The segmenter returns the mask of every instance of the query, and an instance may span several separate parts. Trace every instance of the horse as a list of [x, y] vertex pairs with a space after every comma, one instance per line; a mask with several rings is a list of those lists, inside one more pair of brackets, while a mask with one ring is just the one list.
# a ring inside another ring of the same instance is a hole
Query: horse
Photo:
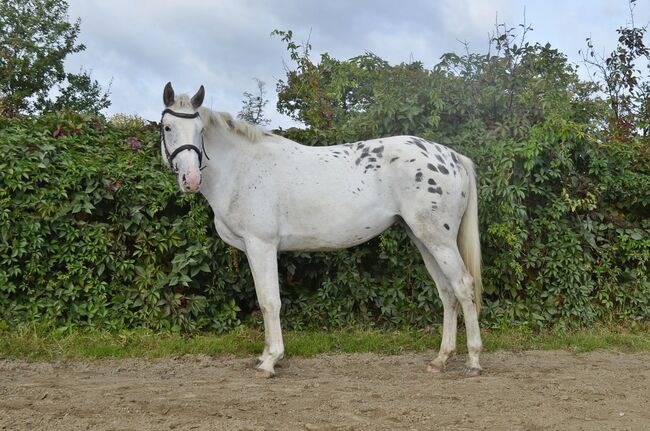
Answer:
[[415, 136], [395, 136], [344, 144], [318, 147], [305, 146], [234, 118], [229, 114], [202, 107], [205, 91], [202, 85], [192, 98], [185, 94], [176, 96], [170, 82], [163, 89], [164, 108], [160, 122], [161, 150], [164, 162], [176, 176], [180, 190], [186, 193], [201, 193], [213, 209], [216, 231], [224, 242], [244, 252], [248, 259], [264, 324], [264, 348], [255, 365], [258, 377], [275, 376], [275, 365], [285, 354], [280, 318], [281, 303], [279, 289], [277, 254], [283, 251], [321, 251], [348, 248], [368, 241], [399, 221], [422, 256], [426, 268], [435, 283], [443, 305], [443, 331], [439, 354], [426, 367], [432, 374], [444, 371], [446, 361], [455, 352], [458, 308], [462, 308], [467, 337], [466, 376], [478, 376], [482, 371], [478, 358], [482, 347], [478, 318], [481, 302], [481, 253], [479, 239], [476, 178], [471, 160], [449, 148]]

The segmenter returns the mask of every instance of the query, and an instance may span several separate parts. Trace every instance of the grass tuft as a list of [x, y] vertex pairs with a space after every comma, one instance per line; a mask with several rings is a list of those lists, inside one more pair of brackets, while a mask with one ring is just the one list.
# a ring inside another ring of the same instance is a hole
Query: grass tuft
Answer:
[[[204, 333], [192, 336], [137, 330], [114, 333], [98, 331], [72, 331], [61, 333], [23, 328], [8, 330], [0, 330], [0, 358], [11, 358], [29, 360], [130, 358], [156, 358], [200, 354], [212, 356], [251, 356], [262, 352], [265, 335], [259, 330], [242, 327], [222, 335]], [[392, 331], [360, 328], [347, 328], [328, 331], [288, 331], [284, 334], [286, 355], [309, 357], [324, 353], [356, 353], [371, 352], [390, 355], [410, 351], [437, 350], [440, 342], [440, 333], [414, 329], [405, 329]], [[602, 349], [630, 352], [650, 351], [650, 332], [643, 328], [631, 329], [620, 327], [599, 327], [577, 331], [555, 331], [539, 332], [523, 329], [482, 330], [484, 351], [507, 350], [512, 351], [557, 349], [584, 352]], [[465, 348], [464, 331], [459, 327], [458, 347], [461, 353]]]

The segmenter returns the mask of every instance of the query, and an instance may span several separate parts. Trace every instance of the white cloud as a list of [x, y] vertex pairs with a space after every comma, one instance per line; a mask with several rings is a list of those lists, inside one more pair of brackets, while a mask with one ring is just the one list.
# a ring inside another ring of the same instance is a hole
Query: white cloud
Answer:
[[[69, 0], [71, 19], [82, 18], [80, 40], [87, 45], [87, 51], [71, 56], [67, 64], [68, 69], [76, 72], [82, 66], [92, 71], [94, 78], [106, 85], [113, 78], [110, 113], [136, 113], [156, 121], [161, 109], [162, 86], [170, 80], [179, 92], [193, 92], [201, 83], [207, 87], [206, 102], [216, 109], [235, 113], [241, 108], [242, 92], [255, 89], [254, 76], [266, 82], [271, 102], [266, 111], [275, 126], [292, 124], [275, 111], [275, 81], [284, 77], [284, 61], [293, 67], [282, 41], [269, 35], [273, 29], [293, 30], [297, 43], [311, 37], [314, 59], [326, 51], [336, 58], [344, 59], [370, 51], [394, 64], [412, 59], [419, 60], [432, 67], [443, 53], [463, 50], [459, 41], [467, 41], [474, 52], [487, 52], [488, 33], [492, 32], [496, 18], [515, 26], [525, 18], [536, 28], [530, 35], [531, 41], [547, 41], [576, 61], [578, 48], [584, 48], [584, 38], [592, 34], [595, 40], [615, 41], [614, 29], [625, 23], [629, 15], [625, 1], [612, 6], [612, 0], [588, 0], [557, 2], [525, 0], [420, 0], [397, 2], [393, 0], [272, 0], [175, 0]], [[637, 22], [644, 24], [650, 16], [648, 2], [637, 2]]]

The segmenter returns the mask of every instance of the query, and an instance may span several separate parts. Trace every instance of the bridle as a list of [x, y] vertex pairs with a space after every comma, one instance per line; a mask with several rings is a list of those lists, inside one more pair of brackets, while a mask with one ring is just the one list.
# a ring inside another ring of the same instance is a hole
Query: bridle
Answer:
[[180, 118], [189, 119], [199, 118], [199, 112], [191, 113], [192, 114], [176, 112], [170, 109], [165, 109], [162, 113], [160, 124], [160, 133], [168, 163], [171, 169], [175, 171], [173, 165], [173, 161], [180, 152], [187, 150], [191, 150], [196, 152], [198, 156], [200, 169], [203, 169], [207, 166], [201, 166], [204, 153], [206, 158], [208, 161], [210, 159], [205, 151], [203, 135], [203, 129], [201, 132], [201, 148], [200, 148], [193, 144], [186, 144], [180, 146], [170, 153], [166, 142], [163, 123], [163, 119], [166, 113], [167, 114]]

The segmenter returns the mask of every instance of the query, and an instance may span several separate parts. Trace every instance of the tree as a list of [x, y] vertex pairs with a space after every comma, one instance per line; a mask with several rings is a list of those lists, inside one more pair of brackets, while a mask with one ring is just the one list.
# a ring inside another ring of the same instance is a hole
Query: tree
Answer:
[[243, 92], [244, 97], [242, 110], [237, 115], [239, 118], [255, 125], [266, 126], [270, 123], [270, 120], [264, 117], [264, 109], [269, 100], [264, 97], [266, 96], [265, 83], [257, 78], [254, 78], [257, 84], [258, 89], [255, 95], [249, 92]]
[[[92, 112], [108, 106], [107, 92], [100, 96], [101, 92], [98, 82], [91, 82], [89, 73], [83, 72], [78, 75], [66, 74], [64, 70], [64, 61], [67, 55], [83, 51], [86, 46], [75, 43], [80, 30], [80, 20], [69, 22], [67, 13], [69, 4], [64, 0], [5, 0], [0, 5], [0, 115], [13, 117], [23, 113], [41, 112], [53, 108], [77, 108], [76, 102], [84, 100], [83, 104]], [[55, 102], [50, 101], [49, 92], [56, 85], [67, 80], [67, 86], [60, 88], [61, 97]], [[65, 105], [69, 101], [73, 105]]]
[[55, 101], [39, 97], [37, 104], [44, 111], [56, 111], [64, 109], [69, 109], [73, 111], [99, 115], [101, 110], [109, 107], [111, 103], [109, 99], [110, 83], [109, 90], [104, 91], [97, 81], [91, 79], [90, 72], [82, 70], [77, 74], [66, 73], [66, 78], [67, 86], [59, 85], [59, 94]]
[[318, 63], [314, 63], [310, 58], [311, 45], [307, 44], [297, 45], [293, 40], [293, 32], [276, 30], [272, 33], [281, 37], [297, 66], [296, 70], [287, 70], [286, 80], [280, 80], [277, 85], [278, 95], [278, 111], [302, 122], [321, 135], [311, 143], [338, 142], [382, 136], [419, 133], [426, 137], [431, 129], [437, 124], [440, 107], [440, 95], [435, 87], [436, 83], [434, 74], [425, 68], [421, 62], [404, 63], [393, 66], [373, 53], [367, 53], [345, 60], [338, 60], [326, 53], [322, 54]]
[[[596, 69], [593, 75], [604, 93], [609, 104], [609, 111], [606, 120], [608, 131], [617, 138], [627, 141], [638, 135], [642, 136], [646, 141], [650, 138], [650, 50], [645, 41], [648, 26], [636, 26], [634, 20], [634, 9], [637, 0], [629, 0], [630, 16], [630, 24], [617, 30], [618, 35], [617, 46], [608, 56], [604, 57], [598, 53], [591, 38], [587, 38], [587, 52], [583, 54], [585, 64]], [[641, 71], [644, 66], [646, 70], [645, 74]]]

